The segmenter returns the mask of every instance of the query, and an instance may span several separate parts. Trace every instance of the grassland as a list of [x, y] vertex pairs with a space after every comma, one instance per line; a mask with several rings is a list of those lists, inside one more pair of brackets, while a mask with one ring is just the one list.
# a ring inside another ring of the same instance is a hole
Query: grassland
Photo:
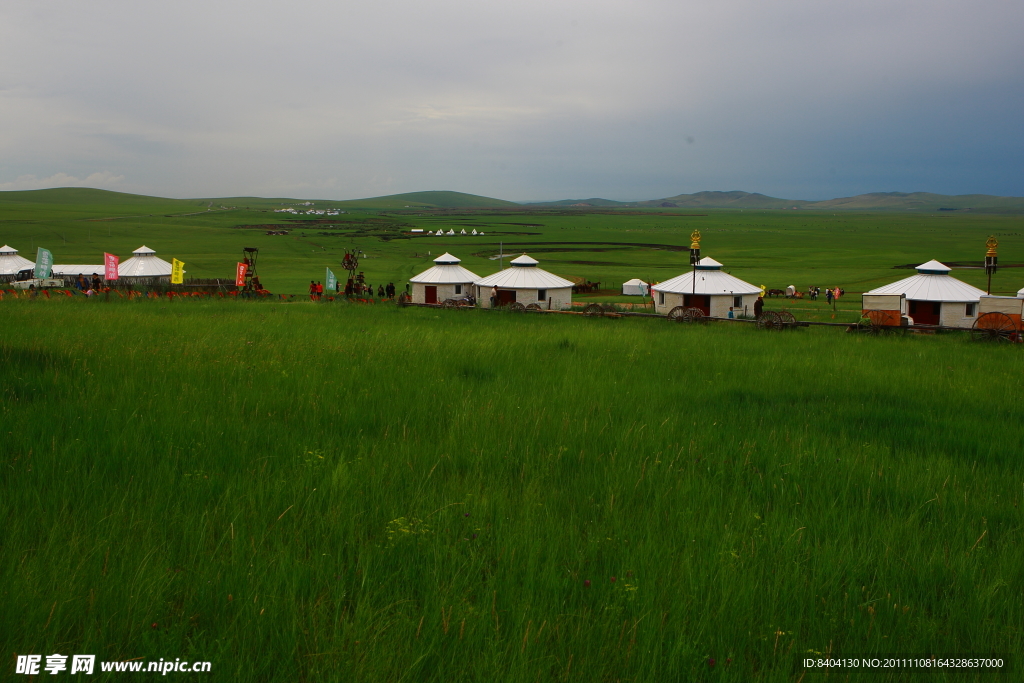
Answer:
[[[660, 209], [600, 212], [509, 208], [497, 210], [351, 210], [337, 217], [311, 216], [290, 217], [272, 211], [296, 200], [245, 198], [206, 200], [167, 200], [101, 193], [105, 202], [78, 192], [61, 190], [44, 193], [0, 193], [0, 242], [11, 244], [31, 258], [36, 246], [50, 247], [58, 263], [100, 263], [104, 251], [126, 256], [144, 242], [165, 258], [173, 256], [185, 261], [188, 277], [231, 277], [243, 246], [259, 246], [261, 279], [274, 293], [303, 293], [310, 279], [322, 280], [327, 266], [340, 273], [340, 262], [347, 249], [366, 253], [360, 264], [370, 283], [394, 282], [401, 288], [410, 276], [428, 267], [432, 258], [447, 250], [463, 259], [463, 265], [483, 277], [497, 270], [499, 249], [514, 255], [526, 251], [538, 258], [543, 268], [560, 275], [597, 281], [612, 291], [634, 276], [655, 283], [686, 271], [690, 233], [696, 228], [703, 234], [702, 252], [715, 258], [740, 279], [771, 288], [843, 286], [852, 295], [913, 273], [893, 267], [931, 260], [981, 263], [985, 238], [992, 233], [1001, 240], [1000, 257], [1002, 264], [1024, 264], [1024, 215], [944, 213], [898, 213], [677, 210]], [[1024, 269], [1005, 267], [993, 282], [994, 293], [1014, 293], [1024, 285]], [[413, 228], [485, 232], [485, 236], [408, 236]], [[953, 274], [977, 286], [986, 286], [983, 269], [962, 269]], [[267, 226], [291, 227], [288, 236], [266, 236]], [[317, 208], [341, 207], [339, 202], [316, 203]]]
[[[0, 347], [0, 422], [3, 432], [0, 642], [8, 653], [95, 653], [102, 660], [176, 658], [214, 662], [206, 681], [827, 681], [797, 664], [808, 654], [1012, 654], [1024, 650], [1021, 380], [1024, 360], [1018, 348], [972, 344], [961, 336], [874, 338], [813, 329], [767, 337], [746, 326], [686, 327], [655, 320], [609, 320], [310, 303], [4, 301]], [[861, 673], [850, 680], [1011, 680], [1015, 673]]]

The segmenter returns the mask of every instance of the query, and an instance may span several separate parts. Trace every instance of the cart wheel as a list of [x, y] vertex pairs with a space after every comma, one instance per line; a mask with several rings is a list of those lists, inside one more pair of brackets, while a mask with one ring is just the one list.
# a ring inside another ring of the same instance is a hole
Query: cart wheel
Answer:
[[403, 307], [410, 303], [410, 297], [408, 294], [403, 292], [397, 298], [396, 304]]
[[757, 328], [767, 331], [777, 331], [782, 329], [781, 317], [779, 313], [774, 311], [763, 311], [761, 317], [758, 319], [756, 324]]
[[707, 317], [700, 308], [692, 307], [686, 309], [683, 313], [683, 322], [692, 323], [707, 323]]
[[458, 303], [453, 299], [445, 299], [442, 304], [442, 308], [449, 309], [453, 309], [457, 307]]
[[605, 304], [602, 306], [604, 313], [617, 313], [618, 311], [614, 304]]
[[989, 312], [978, 317], [972, 327], [971, 334], [974, 341], [1013, 341], [1019, 333], [1013, 319], [1001, 312]]
[[683, 322], [683, 319], [686, 308], [682, 306], [677, 306], [671, 309], [667, 315], [667, 317], [670, 321], [677, 322]]
[[794, 326], [796, 322], [795, 316], [789, 311], [784, 310], [777, 313], [780, 323], [786, 326]]
[[511, 312], [518, 313], [525, 312], [526, 306], [520, 302], [514, 302], [508, 305], [508, 310]]
[[526, 310], [529, 311], [538, 311], [542, 310], [541, 306], [539, 304], [533, 303], [526, 306]]
[[604, 314], [604, 310], [600, 304], [593, 303], [586, 306], [583, 311], [584, 315], [591, 316], [601, 316]]
[[868, 334], [881, 334], [886, 331], [889, 314], [885, 311], [877, 310], [868, 310], [863, 313], [857, 327], [858, 331]]

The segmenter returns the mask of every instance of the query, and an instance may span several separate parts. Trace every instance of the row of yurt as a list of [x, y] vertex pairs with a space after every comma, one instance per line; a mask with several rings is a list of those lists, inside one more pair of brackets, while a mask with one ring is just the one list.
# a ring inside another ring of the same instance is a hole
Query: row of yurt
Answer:
[[[130, 283], [162, 283], [169, 282], [173, 265], [156, 256], [156, 251], [143, 245], [133, 252], [133, 256], [118, 265], [118, 277]], [[35, 263], [18, 255], [18, 250], [6, 245], [0, 248], [0, 276], [12, 276], [23, 270], [33, 267]], [[105, 272], [103, 265], [81, 264], [72, 264], [68, 265], [54, 264], [51, 268], [52, 276], [58, 278], [75, 278], [81, 275], [89, 276], [98, 275], [102, 277]]]
[[708, 256], [699, 261], [692, 271], [660, 283], [650, 286], [657, 313], [666, 314], [677, 306], [700, 309], [704, 316], [723, 318], [754, 315], [754, 305], [761, 293], [760, 288], [722, 271], [722, 264]]
[[411, 299], [413, 303], [439, 303], [451, 298], [463, 298], [472, 294], [483, 308], [519, 303], [526, 305], [535, 304], [543, 308], [555, 310], [571, 307], [572, 282], [537, 267], [539, 262], [524, 254], [510, 262], [510, 267], [487, 277], [482, 278], [460, 265], [461, 260], [448, 253], [434, 259], [435, 266], [409, 279], [412, 285]]
[[951, 268], [935, 260], [917, 266], [915, 275], [867, 292], [862, 296], [862, 314], [867, 315], [871, 314], [876, 323], [891, 326], [908, 325], [929, 325], [966, 328], [972, 327], [978, 315], [979, 302], [985, 292], [949, 275]]

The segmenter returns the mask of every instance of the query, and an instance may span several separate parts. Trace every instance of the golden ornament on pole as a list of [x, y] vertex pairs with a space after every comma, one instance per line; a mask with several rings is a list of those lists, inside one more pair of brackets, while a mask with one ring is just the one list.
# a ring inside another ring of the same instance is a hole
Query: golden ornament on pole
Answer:
[[699, 249], [700, 247], [701, 234], [698, 230], [694, 230], [690, 235], [691, 243], [690, 249]]

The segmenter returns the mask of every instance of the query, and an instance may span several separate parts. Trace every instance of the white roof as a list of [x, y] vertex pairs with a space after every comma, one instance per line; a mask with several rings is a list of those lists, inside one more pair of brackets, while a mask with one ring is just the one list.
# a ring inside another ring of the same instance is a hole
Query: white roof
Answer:
[[479, 279], [478, 275], [459, 265], [460, 259], [446, 252], [446, 253], [434, 259], [435, 266], [411, 278], [409, 282], [425, 284], [470, 284]]
[[103, 265], [87, 265], [75, 264], [73, 265], [53, 265], [51, 273], [55, 276], [64, 276], [84, 274], [87, 275], [104, 275], [105, 269]]
[[645, 285], [649, 284], [640, 279], [635, 278], [623, 283], [623, 286], [634, 286]]
[[166, 261], [155, 256], [155, 251], [143, 245], [132, 253], [137, 254], [118, 265], [118, 277], [150, 277], [169, 276], [172, 271], [172, 265]]
[[511, 267], [479, 280], [473, 284], [483, 287], [497, 287], [507, 289], [555, 289], [573, 287], [572, 282], [537, 267], [538, 261], [524, 254], [510, 262]]
[[455, 234], [453, 229], [449, 229], [449, 231], [445, 234], [449, 235], [453, 235]]
[[903, 294], [909, 300], [944, 302], [977, 302], [985, 292], [948, 275], [951, 269], [938, 261], [933, 260], [917, 266], [918, 274], [872, 290], [865, 293], [867, 295]]
[[659, 292], [706, 295], [729, 295], [760, 294], [761, 288], [741, 280], [721, 270], [722, 264], [709, 257], [705, 257], [698, 262], [696, 269], [660, 283], [651, 285], [651, 290]]
[[5, 244], [0, 250], [0, 275], [15, 275], [20, 271], [34, 266], [34, 262], [19, 256], [17, 250]]
[[1024, 288], [1023, 288], [1017, 292], [1017, 296], [1020, 297], [1024, 297]]

